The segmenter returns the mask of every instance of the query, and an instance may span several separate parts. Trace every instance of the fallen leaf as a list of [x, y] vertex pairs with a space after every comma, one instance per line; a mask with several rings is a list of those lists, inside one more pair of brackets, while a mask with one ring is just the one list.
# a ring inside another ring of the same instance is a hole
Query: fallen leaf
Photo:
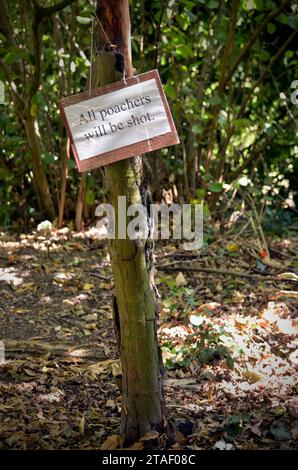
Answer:
[[262, 435], [262, 430], [260, 428], [261, 425], [263, 420], [260, 420], [260, 421], [251, 426], [248, 426], [248, 430], [249, 428], [253, 433], [259, 437], [263, 436]]
[[97, 313], [91, 313], [86, 315], [85, 315], [82, 317], [84, 321], [91, 322], [96, 321], [98, 320], [98, 316]]
[[197, 308], [197, 312], [199, 313], [202, 312], [208, 314], [212, 313], [214, 311], [220, 307], [221, 307], [221, 304], [217, 302], [209, 302], [211, 303], [206, 303], [201, 305], [201, 306]]
[[291, 439], [291, 434], [285, 421], [277, 421], [279, 422], [273, 424], [270, 428], [270, 433], [272, 437], [276, 440], [283, 441]]
[[159, 437], [159, 433], [156, 431], [152, 431], [145, 434], [145, 435], [140, 438], [140, 442], [153, 440]]
[[286, 411], [284, 407], [280, 406], [278, 406], [272, 409], [272, 413], [277, 417], [279, 417], [283, 415], [284, 415], [285, 411]]
[[115, 404], [114, 400], [110, 399], [109, 398], [106, 402], [106, 407], [112, 408], [116, 405]]
[[214, 444], [213, 449], [220, 450], [233, 450], [236, 448], [231, 444], [226, 442], [222, 439], [221, 439]]
[[108, 372], [113, 362], [113, 360], [108, 359], [108, 360], [101, 362], [94, 363], [87, 366], [87, 370], [91, 372], [92, 374], [97, 375], [103, 374]]
[[108, 436], [101, 446], [100, 450], [113, 450], [118, 448], [119, 447], [120, 447], [121, 440], [121, 436], [119, 435], [110, 435], [112, 436]]
[[290, 415], [295, 418], [298, 419], [298, 397], [293, 397], [288, 400], [287, 405], [289, 412]]
[[187, 282], [182, 272], [179, 272], [175, 280], [175, 283], [177, 288], [182, 287], [188, 284], [187, 283]]
[[94, 288], [94, 285], [90, 283], [85, 283], [83, 286], [83, 290], [88, 291]]
[[121, 362], [120, 361], [112, 363], [111, 368], [112, 366], [112, 373], [113, 377], [117, 377], [122, 375], [122, 369]]
[[85, 416], [83, 412], [81, 419], [80, 417], [79, 426], [80, 434], [84, 435], [85, 427]]
[[243, 371], [242, 374], [242, 376], [248, 380], [248, 382], [253, 383], [255, 383], [262, 380], [264, 378], [261, 375], [253, 371]]
[[232, 253], [235, 252], [237, 252], [239, 250], [239, 246], [238, 245], [234, 243], [229, 243], [231, 244], [227, 244], [225, 247], [226, 250]]

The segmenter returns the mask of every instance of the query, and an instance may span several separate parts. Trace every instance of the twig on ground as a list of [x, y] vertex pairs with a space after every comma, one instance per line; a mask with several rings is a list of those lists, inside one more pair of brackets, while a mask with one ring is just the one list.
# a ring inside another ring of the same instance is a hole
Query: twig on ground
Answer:
[[90, 275], [98, 278], [107, 282], [111, 281], [111, 276], [108, 277], [100, 274], [91, 272]]
[[254, 279], [262, 281], [291, 281], [291, 279], [281, 279], [276, 276], [264, 276], [256, 274], [236, 272], [237, 271], [230, 271], [211, 268], [196, 267], [192, 267], [170, 264], [166, 265], [155, 266], [159, 271], [175, 271], [188, 272], [186, 271], [193, 272], [201, 272], [229, 276], [245, 278]]

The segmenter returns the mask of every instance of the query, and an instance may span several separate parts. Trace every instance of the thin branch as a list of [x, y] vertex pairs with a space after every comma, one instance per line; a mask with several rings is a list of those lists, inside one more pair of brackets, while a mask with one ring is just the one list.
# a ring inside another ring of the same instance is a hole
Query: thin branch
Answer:
[[46, 17], [47, 17], [56, 13], [60, 11], [66, 7], [78, 0], [63, 0], [54, 5], [49, 7], [39, 7], [38, 10], [38, 15], [40, 19], [40, 21]]
[[[260, 157], [261, 156], [263, 151], [267, 148], [276, 137], [276, 136], [275, 132], [274, 134], [266, 139], [263, 143], [263, 144], [257, 147], [251, 152], [250, 157], [245, 160], [241, 165], [230, 174], [229, 181], [231, 182], [235, 180], [243, 171], [243, 170], [253, 162], [256, 163], [256, 162]], [[289, 125], [293, 123], [297, 117], [297, 113], [287, 120], [282, 127], [282, 129], [286, 129]]]
[[42, 60], [41, 53], [42, 55], [41, 33], [42, 23], [43, 19], [62, 10], [64, 8], [70, 5], [77, 0], [64, 0], [50, 7], [44, 7], [40, 6], [38, 0], [33, 0], [34, 10], [34, 16], [32, 28], [33, 36], [33, 46], [34, 54], [36, 62], [36, 66], [34, 72], [31, 88], [31, 95], [34, 95], [38, 89], [40, 84], [41, 74]]
[[230, 16], [229, 22], [228, 35], [221, 62], [220, 70], [219, 89], [219, 93], [221, 97], [224, 91], [225, 79], [225, 74], [227, 66], [228, 59], [233, 46], [233, 41], [236, 27], [238, 12], [240, 4], [240, 0], [233, 0], [232, 5], [231, 18]]
[[281, 12], [287, 3], [289, 3], [288, 1], [284, 1], [277, 9], [266, 16], [263, 21], [255, 31], [250, 40], [242, 50], [232, 66], [231, 67], [225, 79], [225, 86], [230, 81], [233, 75], [237, 69], [239, 65], [243, 60], [249, 53], [253, 45], [257, 39], [263, 31], [268, 23], [276, 18]]
[[[219, 96], [222, 97], [224, 92], [224, 81], [225, 73], [227, 66], [228, 59], [230, 55], [232, 49], [237, 20], [237, 17], [240, 4], [240, 0], [233, 0], [232, 4], [231, 15], [229, 21], [227, 40], [226, 45], [224, 49], [222, 58], [220, 66], [219, 89]], [[209, 167], [211, 160], [217, 126], [217, 122], [218, 116], [220, 109], [220, 105], [213, 105], [213, 114], [210, 126], [210, 130], [208, 144], [207, 152], [206, 173], [208, 172]]]
[[[191, 267], [180, 265], [175, 265], [169, 264], [164, 266], [160, 265], [155, 267], [160, 271], [170, 271], [193, 272], [201, 272], [205, 273], [236, 277], [252, 279], [263, 281], [281, 281], [285, 282], [285, 279], [282, 279], [276, 276], [266, 276], [255, 274], [246, 273], [233, 271], [223, 270], [210, 268], [196, 267]], [[291, 281], [289, 278], [287, 281]]]
[[284, 43], [283, 45], [272, 58], [262, 74], [259, 78], [254, 84], [245, 98], [237, 115], [237, 118], [241, 118], [245, 111], [247, 103], [257, 87], [270, 75], [273, 65], [277, 62], [289, 45], [297, 35], [297, 31], [293, 31], [292, 33]]
[[[0, 0], [0, 30], [4, 35], [8, 46], [18, 47], [18, 45], [15, 38], [14, 33], [13, 27], [10, 19], [9, 10], [7, 3], [8, 2], [4, 0]], [[22, 58], [14, 64], [10, 67], [20, 76], [24, 73], [24, 64]]]

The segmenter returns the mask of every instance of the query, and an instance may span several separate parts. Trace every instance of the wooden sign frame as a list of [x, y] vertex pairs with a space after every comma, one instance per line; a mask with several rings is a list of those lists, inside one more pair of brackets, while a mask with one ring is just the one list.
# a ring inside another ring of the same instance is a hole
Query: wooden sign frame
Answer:
[[[124, 159], [141, 154], [176, 144], [180, 142], [167, 100], [163, 90], [161, 81], [159, 75], [158, 70], [153, 70], [143, 74], [129, 78], [124, 81], [115, 82], [109, 85], [88, 91], [69, 97], [60, 100], [58, 105], [70, 140], [72, 151], [74, 155], [79, 172], [84, 172]], [[144, 82], [151, 79], [155, 79], [157, 86], [171, 131], [163, 134], [110, 151], [80, 160], [73, 138], [65, 112], [65, 108], [71, 105], [85, 101], [89, 99], [107, 94], [114, 91], [123, 89], [139, 83]]]

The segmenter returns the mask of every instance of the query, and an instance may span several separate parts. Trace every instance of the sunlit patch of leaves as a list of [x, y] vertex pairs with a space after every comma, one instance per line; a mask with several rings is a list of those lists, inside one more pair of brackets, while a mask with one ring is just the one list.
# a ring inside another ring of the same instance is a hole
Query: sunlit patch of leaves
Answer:
[[[162, 348], [165, 364], [168, 369], [172, 369], [178, 367], [188, 367], [194, 361], [203, 364], [208, 364], [222, 359], [226, 359], [227, 366], [232, 369], [234, 365], [233, 350], [238, 350], [234, 344], [229, 332], [222, 326], [214, 324], [209, 320], [199, 316], [191, 316], [191, 320], [187, 329], [188, 333], [187, 336], [177, 333], [172, 336], [166, 329], [161, 330], [161, 335], [163, 344]], [[181, 329], [186, 327], [181, 326], [175, 327]], [[200, 323], [196, 325], [196, 318]]]

